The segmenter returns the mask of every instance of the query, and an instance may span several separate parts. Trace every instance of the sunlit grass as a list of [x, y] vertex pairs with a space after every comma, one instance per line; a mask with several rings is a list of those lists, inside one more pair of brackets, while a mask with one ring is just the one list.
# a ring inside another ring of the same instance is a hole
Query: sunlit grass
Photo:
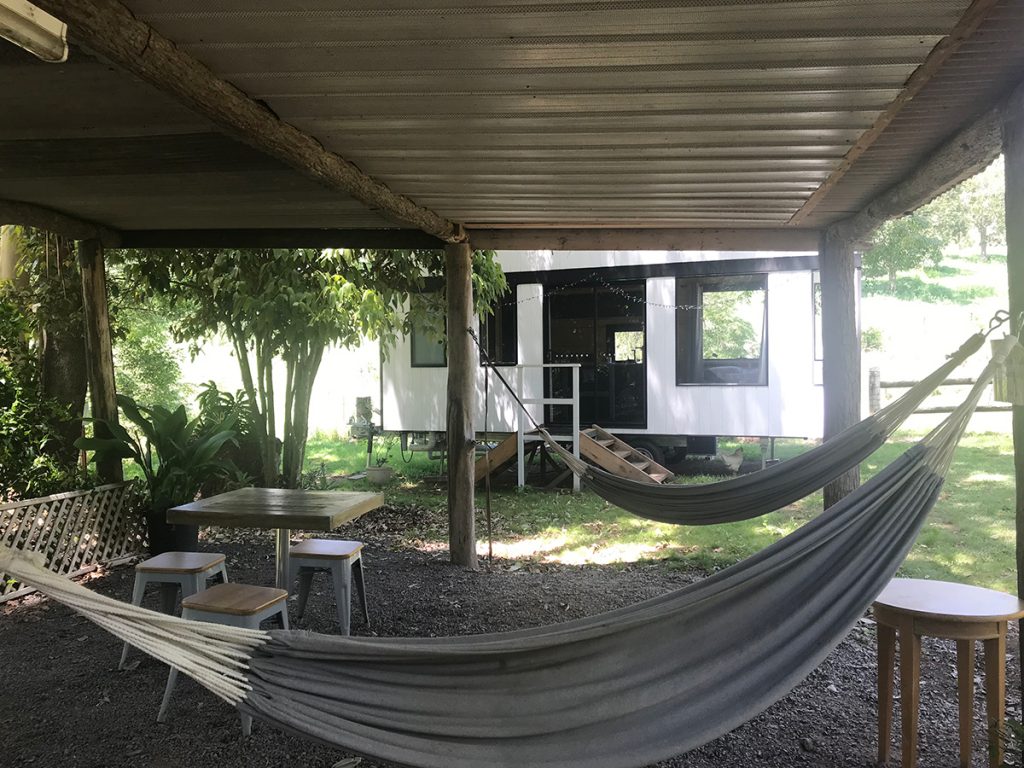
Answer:
[[[579, 494], [503, 488], [492, 493], [494, 552], [499, 557], [561, 563], [622, 563], [664, 561], [674, 567], [710, 569], [725, 567], [756, 552], [795, 530], [821, 510], [822, 502], [820, 491], [782, 510], [745, 522], [699, 527], [663, 525], [635, 517], [588, 492]], [[959, 446], [943, 493], [901, 571], [901, 575], [962, 581], [1012, 591], [1015, 586], [1012, 446], [1008, 434], [968, 434]], [[433, 548], [443, 545], [447, 530], [445, 489], [422, 479], [440, 473], [442, 467], [419, 453], [406, 465], [396, 453], [391, 462], [401, 476], [384, 490], [391, 504], [416, 504], [432, 511], [424, 528], [406, 531], [405, 539], [417, 546]], [[365, 466], [364, 444], [313, 439], [307, 452], [312, 465], [324, 461], [332, 474], [349, 474]], [[865, 479], [876, 473], [909, 446], [918, 435], [903, 434], [876, 452], [862, 465]], [[365, 481], [343, 481], [338, 486], [349, 489], [369, 489]], [[484, 516], [477, 519], [482, 552], [486, 551]], [[786, 455], [792, 456], [808, 445], [786, 445]], [[485, 505], [484, 491], [478, 488], [478, 508]]]

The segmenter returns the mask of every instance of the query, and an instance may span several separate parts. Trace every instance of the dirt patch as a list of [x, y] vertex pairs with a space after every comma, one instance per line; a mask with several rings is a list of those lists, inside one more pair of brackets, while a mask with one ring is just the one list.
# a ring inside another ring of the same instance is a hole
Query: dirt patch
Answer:
[[[167, 670], [154, 660], [134, 655], [140, 664], [127, 671], [116, 670], [121, 647], [111, 636], [57, 604], [32, 596], [4, 605], [0, 619], [0, 643], [6, 656], [0, 675], [0, 726], [4, 734], [0, 765], [75, 768], [153, 767], [162, 768], [303, 766], [329, 768], [346, 756], [344, 752], [309, 743], [257, 722], [251, 739], [242, 739], [236, 713], [188, 680], [179, 683], [167, 725], [155, 723]], [[390, 515], [376, 515], [344, 532], [367, 542], [365, 558], [373, 624], [367, 628], [358, 610], [353, 615], [353, 635], [436, 636], [510, 630], [574, 619], [651, 598], [702, 577], [661, 564], [628, 567], [574, 566], [498, 561], [493, 569], [470, 572], [448, 565], [445, 551], [398, 550], [394, 543], [416, 510], [402, 510]], [[873, 623], [864, 619], [827, 660], [787, 697], [749, 723], [699, 749], [659, 765], [697, 768], [873, 765], [876, 748], [875, 644]], [[920, 766], [956, 765], [958, 747], [954, 645], [946, 641], [924, 640]], [[258, 531], [211, 531], [202, 547], [226, 553], [232, 580], [263, 584], [273, 583], [273, 549], [269, 533]], [[331, 587], [317, 580], [305, 619], [293, 625], [319, 632], [336, 633]], [[89, 587], [121, 600], [130, 599], [133, 569], [122, 566], [90, 580]], [[978, 655], [974, 766], [988, 765], [984, 742], [983, 659]], [[1009, 661], [1010, 717], [1020, 718], [1015, 635]], [[366, 768], [387, 765], [363, 759]]]

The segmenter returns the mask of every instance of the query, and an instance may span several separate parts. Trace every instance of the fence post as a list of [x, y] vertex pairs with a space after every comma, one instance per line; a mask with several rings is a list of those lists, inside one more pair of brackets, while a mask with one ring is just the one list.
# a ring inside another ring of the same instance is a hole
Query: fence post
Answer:
[[874, 414], [880, 410], [881, 406], [881, 397], [880, 393], [881, 387], [881, 383], [880, 368], [872, 366], [869, 370], [868, 396], [869, 404], [869, 413]]

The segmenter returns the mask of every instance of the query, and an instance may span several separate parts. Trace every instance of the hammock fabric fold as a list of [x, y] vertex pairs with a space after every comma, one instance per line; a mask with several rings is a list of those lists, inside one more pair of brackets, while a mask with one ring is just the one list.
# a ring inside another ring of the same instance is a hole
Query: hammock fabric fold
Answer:
[[560, 625], [508, 633], [452, 638], [355, 638], [318, 635], [302, 631], [253, 632], [186, 621], [111, 600], [36, 567], [11, 549], [0, 553], [0, 569], [30, 583], [132, 643], [192, 675], [244, 712], [297, 734], [372, 757], [424, 768], [623, 768], [648, 765], [697, 747], [750, 719], [791, 690], [838, 644], [897, 570], [938, 497], [956, 445], [995, 367], [1010, 349], [1009, 341], [986, 369], [964, 403], [934, 431], [840, 503], [760, 553], [697, 584], [616, 611]]
[[894, 402], [809, 451], [755, 473], [705, 485], [656, 484], [628, 479], [583, 462], [541, 430], [546, 444], [562, 458], [571, 470], [582, 477], [587, 487], [609, 502], [637, 516], [664, 523], [687, 525], [710, 525], [751, 519], [780, 509], [810, 494], [861, 462], [882, 445], [952, 371], [984, 345], [985, 335], [977, 334], [970, 338], [939, 367]]

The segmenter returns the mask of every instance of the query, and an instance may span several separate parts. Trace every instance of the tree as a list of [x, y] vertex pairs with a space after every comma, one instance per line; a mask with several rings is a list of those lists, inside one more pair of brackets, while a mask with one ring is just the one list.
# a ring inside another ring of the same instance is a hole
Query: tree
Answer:
[[920, 267], [927, 259], [937, 264], [942, 258], [942, 240], [937, 234], [930, 218], [922, 212], [916, 212], [902, 218], [888, 221], [877, 230], [872, 247], [863, 254], [862, 267], [866, 276], [887, 277], [890, 293], [895, 292], [896, 273]]
[[119, 394], [128, 395], [136, 401], [159, 406], [172, 410], [184, 401], [189, 394], [182, 382], [181, 365], [183, 353], [171, 346], [172, 338], [169, 330], [174, 318], [160, 306], [160, 302], [152, 301], [150, 306], [127, 305], [117, 302], [114, 332], [114, 358], [117, 371], [117, 389]]
[[[261, 449], [262, 483], [267, 486], [298, 487], [304, 460], [312, 388], [327, 345], [355, 346], [365, 337], [380, 340], [384, 350], [418, 318], [443, 319], [443, 292], [431, 291], [430, 275], [441, 273], [442, 251], [316, 250], [263, 249], [259, 250], [183, 250], [171, 252], [128, 252], [122, 257], [125, 280], [145, 296], [162, 295], [181, 316], [171, 329], [180, 340], [197, 340], [221, 333], [232, 343]], [[504, 278], [489, 252], [475, 257], [478, 307], [489, 307], [505, 287]], [[276, 358], [285, 364], [283, 431], [279, 448], [273, 363]]]
[[939, 233], [949, 242], [955, 242], [962, 245], [976, 238], [982, 260], [989, 261], [989, 246], [1005, 243], [1004, 166], [1001, 157], [984, 171], [964, 181], [929, 204], [928, 210], [932, 218], [937, 224]]

